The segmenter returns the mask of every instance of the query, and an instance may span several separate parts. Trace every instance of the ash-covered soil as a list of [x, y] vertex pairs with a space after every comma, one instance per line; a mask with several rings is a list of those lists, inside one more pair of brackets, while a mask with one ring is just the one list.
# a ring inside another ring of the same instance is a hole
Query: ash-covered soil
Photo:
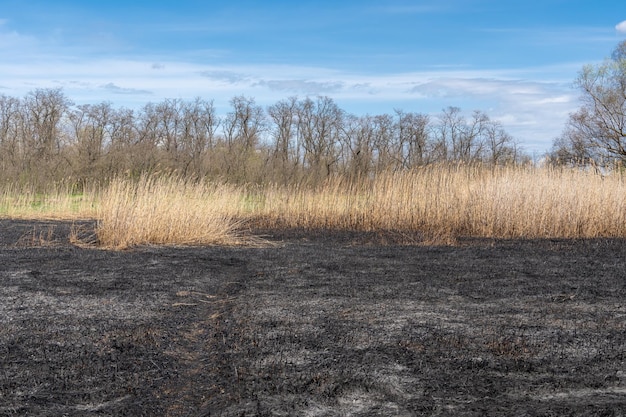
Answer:
[[626, 416], [626, 240], [461, 241], [453, 246], [406, 246], [380, 243], [380, 236], [351, 233], [306, 233], [291, 231], [266, 236], [274, 244], [255, 247], [216, 247], [194, 248], [146, 247], [117, 252], [70, 245], [69, 224], [0, 220], [0, 416], [417, 416], [421, 415], [470, 416], [508, 415], [527, 416]]

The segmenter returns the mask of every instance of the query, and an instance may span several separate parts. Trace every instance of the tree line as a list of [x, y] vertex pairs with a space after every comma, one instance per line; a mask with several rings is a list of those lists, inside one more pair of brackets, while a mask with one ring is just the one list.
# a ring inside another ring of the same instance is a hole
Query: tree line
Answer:
[[448, 107], [437, 117], [395, 109], [393, 114], [355, 116], [343, 110], [329, 97], [288, 98], [264, 108], [247, 96], [231, 98], [229, 112], [219, 117], [212, 101], [199, 98], [193, 100], [167, 99], [157, 103], [148, 103], [138, 110], [114, 107], [110, 102], [76, 105], [59, 89], [37, 89], [20, 98], [0, 94], [0, 181], [45, 185], [53, 181], [71, 181], [77, 184], [99, 181], [118, 175], [137, 175], [153, 172], [176, 172], [182, 175], [219, 178], [238, 183], [288, 183], [301, 181], [316, 182], [335, 174], [366, 176], [382, 171], [407, 169], [432, 163], [453, 161], [504, 164], [517, 162], [524, 157], [517, 144], [499, 123], [480, 110], [466, 117], [458, 107]]
[[[325, 96], [284, 99], [264, 108], [247, 96], [231, 98], [229, 112], [218, 116], [212, 101], [199, 98], [193, 100], [169, 99], [144, 105], [141, 109], [115, 108], [110, 102], [76, 105], [59, 89], [37, 89], [20, 98], [0, 94], [0, 182], [40, 185], [61, 181], [83, 184], [122, 175], [136, 176], [153, 172], [171, 172], [202, 178], [217, 178], [238, 183], [289, 183], [305, 181], [316, 183], [331, 175], [370, 176], [382, 171], [409, 169], [429, 164], [447, 162], [506, 164], [529, 160], [515, 141], [498, 122], [479, 110], [466, 115], [457, 107], [448, 107], [437, 116], [396, 110], [391, 114], [356, 116], [343, 111], [331, 98]], [[562, 165], [623, 165], [626, 155], [626, 40], [617, 46], [610, 57], [599, 65], [586, 65], [574, 83], [581, 92], [582, 107], [571, 115], [561, 136], [555, 139], [549, 157], [550, 163]]]

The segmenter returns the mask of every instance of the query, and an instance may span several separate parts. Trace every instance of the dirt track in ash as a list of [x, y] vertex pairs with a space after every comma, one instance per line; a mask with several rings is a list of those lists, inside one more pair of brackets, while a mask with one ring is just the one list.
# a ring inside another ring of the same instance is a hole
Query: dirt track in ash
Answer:
[[549, 241], [462, 241], [453, 247], [382, 245], [374, 235], [284, 232], [267, 238], [275, 244], [264, 247], [142, 248], [118, 252], [72, 246], [68, 241], [69, 224], [0, 220], [0, 415], [57, 416], [306, 416], [521, 415], [626, 416], [626, 240]]

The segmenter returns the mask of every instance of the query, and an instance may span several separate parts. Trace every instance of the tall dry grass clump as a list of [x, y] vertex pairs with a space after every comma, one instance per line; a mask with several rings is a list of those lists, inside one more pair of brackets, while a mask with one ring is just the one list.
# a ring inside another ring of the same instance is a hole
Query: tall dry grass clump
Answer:
[[508, 238], [545, 238], [626, 237], [626, 186], [623, 176], [616, 174], [603, 176], [578, 170], [525, 167], [493, 167], [458, 165], [433, 165], [409, 171], [382, 174], [372, 179], [348, 180], [344, 178], [332, 178], [319, 187], [311, 189], [304, 187], [271, 187], [266, 190], [265, 197], [255, 210], [256, 216], [267, 227], [294, 227], [363, 230], [415, 231], [431, 237], [457, 237], [462, 236]]
[[237, 216], [238, 210], [236, 206], [241, 197], [240, 193], [236, 188], [223, 184], [210, 183], [177, 177], [159, 176], [144, 176], [137, 180], [119, 178], [114, 180], [101, 192], [96, 234], [101, 245], [117, 249], [146, 244], [169, 245], [193, 245], [234, 244], [241, 243], [241, 236], [237, 233], [238, 223]]

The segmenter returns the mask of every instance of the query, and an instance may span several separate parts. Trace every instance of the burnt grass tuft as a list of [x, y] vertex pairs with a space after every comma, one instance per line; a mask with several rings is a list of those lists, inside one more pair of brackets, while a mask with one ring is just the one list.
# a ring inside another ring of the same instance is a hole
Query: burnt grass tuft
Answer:
[[511, 415], [626, 416], [626, 240], [538, 240], [528, 241], [462, 240], [448, 246], [406, 245], [407, 239], [374, 234], [287, 230], [261, 232], [273, 245], [250, 247], [142, 247], [124, 251], [109, 251], [69, 244], [72, 224], [60, 222], [40, 223], [0, 220], [0, 416], [154, 415], [159, 416], [314, 416]]

